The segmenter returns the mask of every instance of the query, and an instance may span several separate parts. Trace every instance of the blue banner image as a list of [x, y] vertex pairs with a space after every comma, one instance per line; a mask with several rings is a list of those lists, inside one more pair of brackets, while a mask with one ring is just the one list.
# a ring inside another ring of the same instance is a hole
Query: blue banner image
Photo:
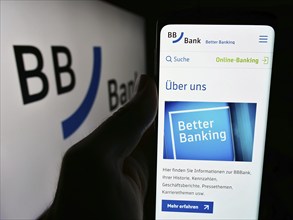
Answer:
[[246, 103], [227, 103], [193, 102], [166, 102], [165, 109], [165, 124], [164, 159], [202, 160], [233, 161], [252, 161], [253, 139], [256, 104]]

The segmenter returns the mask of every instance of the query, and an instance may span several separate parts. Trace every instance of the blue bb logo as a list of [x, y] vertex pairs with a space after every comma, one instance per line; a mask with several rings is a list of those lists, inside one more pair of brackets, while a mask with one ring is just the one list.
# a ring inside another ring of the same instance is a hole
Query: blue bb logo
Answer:
[[[43, 69], [44, 65], [43, 57], [41, 52], [37, 47], [29, 45], [14, 45], [13, 47], [15, 55], [16, 64], [20, 83], [21, 93], [24, 105], [34, 103], [43, 99], [46, 97], [49, 91], [49, 81]], [[94, 103], [95, 98], [97, 94], [100, 79], [101, 69], [101, 47], [94, 47], [94, 61], [91, 81], [86, 96], [80, 105], [74, 113], [62, 122], [63, 137], [66, 139], [76, 131], [84, 121], [89, 113]], [[70, 92], [74, 89], [76, 81], [74, 72], [71, 66], [72, 60], [70, 51], [67, 47], [61, 46], [52, 46], [51, 49], [52, 50], [53, 64], [56, 82], [57, 94], [60, 95]], [[41, 87], [40, 91], [32, 93], [30, 91], [28, 81], [32, 78], [37, 78]], [[28, 55], [36, 57], [35, 58], [37, 62], [35, 69], [26, 68], [24, 57]], [[61, 75], [65, 73], [70, 77], [70, 83], [66, 85], [62, 84]], [[67, 62], [65, 65], [61, 65], [58, 58], [60, 53], [67, 58]]]
[[94, 47], [94, 59], [93, 70], [90, 84], [87, 92], [85, 97], [78, 108], [76, 110], [73, 114], [63, 121], [62, 120], [62, 125], [63, 135], [64, 139], [68, 138], [71, 135], [78, 129], [85, 120], [89, 113], [94, 103], [97, 93], [99, 85], [101, 72], [101, 48], [99, 47]]
[[178, 42], [183, 38], [184, 32], [181, 32], [178, 38], [177, 32], [168, 32], [168, 38], [172, 38], [172, 40], [173, 38], [172, 43], [177, 43]]

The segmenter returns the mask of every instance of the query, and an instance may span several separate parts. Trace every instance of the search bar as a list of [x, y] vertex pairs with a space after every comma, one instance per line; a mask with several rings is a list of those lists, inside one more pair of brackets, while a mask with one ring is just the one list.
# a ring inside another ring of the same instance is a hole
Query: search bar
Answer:
[[191, 60], [189, 56], [174, 56], [176, 55], [172, 56], [168, 55], [166, 56], [166, 60], [167, 62], [171, 62], [171, 63], [173, 62], [177, 63], [175, 62], [179, 63], [177, 62], [181, 63], [179, 62], [183, 63], [181, 62], [185, 63], [183, 62], [187, 63], [185, 62], [189, 63]]
[[263, 53], [231, 52], [189, 52], [163, 52], [161, 55], [161, 66], [164, 67], [213, 67], [236, 68], [271, 68], [272, 62], [272, 53]]

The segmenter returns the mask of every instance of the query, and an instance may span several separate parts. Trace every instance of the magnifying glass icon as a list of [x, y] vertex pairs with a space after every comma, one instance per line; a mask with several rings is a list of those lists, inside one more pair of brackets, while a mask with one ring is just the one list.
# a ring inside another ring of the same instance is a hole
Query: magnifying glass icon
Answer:
[[172, 62], [172, 60], [171, 56], [166, 56], [166, 61], [168, 62]]

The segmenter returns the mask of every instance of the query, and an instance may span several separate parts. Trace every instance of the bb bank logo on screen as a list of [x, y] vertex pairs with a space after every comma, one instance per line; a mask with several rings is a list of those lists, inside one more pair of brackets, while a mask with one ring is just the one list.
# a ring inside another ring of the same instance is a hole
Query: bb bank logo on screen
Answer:
[[[45, 61], [40, 50], [36, 46], [20, 45], [13, 45], [20, 87], [23, 103], [24, 105], [33, 104], [44, 99], [49, 91], [49, 84], [56, 84], [57, 95], [61, 95], [66, 94], [74, 89], [76, 82], [75, 74], [72, 65], [72, 58], [70, 50], [64, 46], [51, 46], [53, 68], [55, 79], [53, 82], [49, 82], [47, 74], [51, 74], [46, 72], [43, 69]], [[65, 139], [74, 134], [86, 119], [94, 104], [98, 91], [100, 81], [101, 71], [102, 54], [101, 47], [93, 47], [93, 63], [91, 80], [87, 89], [87, 93], [81, 102], [78, 108], [73, 111], [68, 117], [61, 121], [63, 137]], [[138, 75], [137, 71], [134, 71], [134, 78], [123, 82], [119, 81], [114, 78], [108, 79], [107, 85], [109, 113], [110, 112], [114, 111], [131, 99], [134, 91], [134, 83]], [[62, 76], [64, 76], [68, 79], [66, 82], [62, 81]], [[28, 58], [33, 58], [34, 61], [31, 65]], [[31, 87], [37, 87], [37, 92], [36, 89]]]
[[[14, 46], [14, 50], [20, 85], [23, 102], [24, 105], [30, 104], [45, 98], [49, 90], [49, 81], [46, 74], [43, 70], [44, 62], [41, 51], [37, 47], [31, 46], [25, 46]], [[77, 109], [68, 117], [61, 122], [64, 140], [65, 139], [72, 135], [81, 125], [85, 120], [89, 113], [94, 103], [98, 90], [101, 72], [101, 47], [94, 47], [93, 52], [94, 60], [91, 79], [86, 95]], [[58, 95], [70, 92], [74, 89], [76, 82], [74, 71], [71, 66], [72, 64], [72, 59], [70, 51], [67, 47], [61, 46], [52, 46], [51, 49], [53, 60], [53, 64], [55, 76], [55, 81]], [[38, 92], [30, 93], [28, 81], [34, 78], [41, 82], [41, 88]], [[29, 68], [25, 64], [25, 56], [34, 56], [37, 62], [36, 66], [33, 69]], [[65, 85], [62, 84], [61, 75], [66, 74], [70, 77], [70, 82]], [[65, 65], [60, 63], [59, 56], [65, 56], [67, 61]]]
[[168, 32], [167, 35], [168, 38], [171, 39], [173, 44], [181, 42], [184, 44], [201, 44], [201, 38], [197, 37], [192, 37], [192, 38], [185, 35], [185, 33], [183, 32], [177, 33], [179, 32]]

